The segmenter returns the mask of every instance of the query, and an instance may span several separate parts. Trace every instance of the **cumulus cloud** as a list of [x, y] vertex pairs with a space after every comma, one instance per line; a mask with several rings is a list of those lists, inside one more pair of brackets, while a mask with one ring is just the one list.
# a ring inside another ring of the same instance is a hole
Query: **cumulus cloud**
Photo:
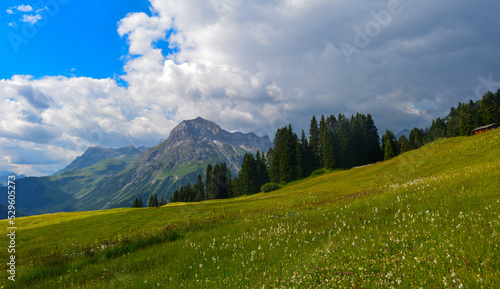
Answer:
[[38, 14], [33, 15], [29, 15], [25, 14], [20, 20], [22, 22], [27, 23], [31, 23], [29, 24], [33, 25], [39, 21], [40, 20], [42, 20], [42, 17]]
[[[498, 2], [487, 0], [482, 6], [465, 0], [423, 1], [383, 0], [331, 1], [323, 0], [243, 1], [239, 0], [181, 1], [151, 0], [151, 13], [131, 13], [119, 22], [117, 33], [128, 41], [124, 78], [128, 88], [119, 87], [113, 79], [70, 78], [50, 76], [38, 80], [23, 75], [0, 81], [0, 100], [3, 108], [0, 123], [0, 147], [7, 169], [15, 166], [28, 172], [42, 174], [69, 163], [91, 145], [117, 147], [129, 144], [152, 145], [167, 137], [170, 130], [180, 121], [201, 116], [216, 122], [228, 130], [253, 131], [260, 135], [274, 136], [276, 128], [291, 123], [297, 131], [306, 129], [312, 114], [371, 113], [380, 132], [390, 129], [396, 132], [404, 128], [425, 127], [433, 118], [446, 116], [449, 108], [465, 98], [473, 98], [491, 88], [477, 79], [500, 80], [498, 47], [500, 39], [490, 37], [500, 29], [493, 7], [498, 7]], [[160, 41], [167, 41], [174, 52], [168, 55], [155, 45]], [[33, 158], [41, 158], [43, 162], [35, 163]]]
[[18, 7], [17, 5], [17, 10], [21, 12], [29, 12], [33, 11], [33, 8], [29, 5], [19, 5]]

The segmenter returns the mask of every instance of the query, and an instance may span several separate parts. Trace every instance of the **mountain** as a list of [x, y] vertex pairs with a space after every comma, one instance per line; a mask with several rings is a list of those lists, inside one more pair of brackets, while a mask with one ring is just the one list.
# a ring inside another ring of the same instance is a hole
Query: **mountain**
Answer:
[[400, 137], [404, 135], [408, 138], [409, 138], [410, 132], [409, 130], [405, 128], [406, 129], [404, 129], [396, 134], [395, 133], [395, 137], [398, 141]]
[[[69, 166], [53, 175], [44, 177], [29, 177], [21, 179], [16, 179], [16, 208], [30, 214], [52, 213], [56, 212], [67, 211], [83, 210], [86, 209], [78, 205], [78, 201], [92, 190], [98, 183], [111, 177], [120, 171], [141, 154], [141, 151], [131, 146], [115, 149], [109, 148], [91, 147], [81, 156], [76, 158]], [[6, 204], [7, 187], [0, 187], [1, 201]]]
[[[130, 207], [135, 197], [142, 197], [144, 204], [152, 193], [159, 197], [169, 198], [177, 188], [188, 183], [194, 184], [199, 173], [203, 175], [208, 164], [224, 162], [230, 167], [233, 176], [238, 172], [245, 153], [254, 153], [258, 150], [265, 152], [273, 145], [268, 137], [259, 137], [253, 133], [244, 134], [239, 132], [231, 133], [221, 128], [215, 123], [199, 118], [182, 122], [172, 130], [168, 138], [156, 146], [151, 148], [128, 146], [116, 149], [96, 147], [89, 148], [83, 155], [78, 157], [67, 167], [51, 176], [43, 177], [31, 177], [16, 181], [17, 193], [17, 204], [19, 209], [29, 214], [51, 213], [65, 211], [77, 211], [103, 209], [114, 207]], [[6, 188], [0, 188], [0, 195], [6, 196]], [[6, 197], [1, 197], [2, 203], [6, 203]]]
[[15, 179], [18, 180], [27, 177], [24, 175], [19, 175], [13, 172], [9, 171], [0, 171], [0, 185], [5, 186], [8, 184], [8, 176], [15, 176]]
[[86, 152], [81, 156], [77, 157], [72, 163], [62, 170], [55, 174], [63, 174], [70, 171], [82, 169], [93, 165], [101, 160], [121, 158], [122, 156], [139, 155], [143, 152], [131, 145], [125, 147], [116, 149], [108, 148], [96, 147], [92, 147], [88, 148]]
[[234, 176], [239, 170], [245, 153], [254, 153], [258, 150], [265, 152], [273, 145], [268, 137], [259, 137], [253, 133], [244, 134], [239, 132], [231, 133], [212, 122], [199, 117], [195, 119], [184, 121], [172, 130], [168, 138], [157, 146], [150, 148], [126, 167], [126, 168], [110, 179], [99, 183], [97, 187], [84, 198], [80, 200], [84, 207], [91, 209], [101, 209], [120, 206], [130, 206], [136, 197], [141, 197], [145, 203], [151, 194], [157, 194], [159, 198], [164, 197], [168, 199], [176, 189], [188, 183], [195, 184], [198, 174], [203, 175], [208, 164], [213, 164], [224, 162], [229, 166]]

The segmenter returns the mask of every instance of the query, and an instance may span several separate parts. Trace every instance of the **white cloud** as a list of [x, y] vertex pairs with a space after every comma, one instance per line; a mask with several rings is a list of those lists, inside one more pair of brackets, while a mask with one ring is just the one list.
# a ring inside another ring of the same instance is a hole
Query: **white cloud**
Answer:
[[8, 9], [5, 11], [9, 14], [15, 14], [12, 9]]
[[17, 23], [15, 22], [11, 22], [7, 24], [9, 25], [8, 26], [16, 28], [14, 27], [17, 27]]
[[[47, 173], [51, 167], [67, 165], [90, 145], [117, 147], [129, 144], [154, 145], [180, 121], [201, 116], [216, 122], [227, 130], [253, 131], [260, 135], [267, 134], [272, 137], [277, 127], [292, 123], [297, 132], [307, 128], [312, 115], [362, 112], [372, 114], [380, 132], [429, 125], [432, 118], [445, 116], [449, 108], [473, 93], [480, 83], [478, 77], [492, 75], [492, 81], [500, 80], [500, 57], [497, 52], [500, 40], [491, 37], [499, 28], [494, 10], [486, 7], [498, 7], [498, 3], [492, 0], [481, 6], [466, 0], [422, 1], [401, 1], [402, 13], [391, 15], [391, 21], [362, 48], [354, 46], [357, 35], [356, 27], [363, 29], [374, 20], [374, 14], [388, 7], [389, 1], [379, 0], [335, 1], [321, 0], [251, 1], [227, 0], [195, 1], [151, 0], [152, 14], [131, 13], [119, 22], [118, 34], [127, 39], [129, 47], [123, 78], [128, 84], [127, 88], [119, 87], [113, 79], [49, 77], [38, 79], [22, 76], [0, 81], [0, 99], [2, 110], [0, 120], [0, 155], [9, 156], [1, 166], [20, 168], [22, 172]], [[154, 43], [166, 40], [179, 51], [166, 57]], [[347, 62], [340, 43], [348, 43], [358, 50], [351, 55], [351, 63]], [[43, 164], [29, 163], [36, 158], [43, 158]], [[176, 31], [165, 40], [170, 30]]]
[[39, 21], [40, 20], [42, 20], [42, 18], [39, 14], [33, 15], [28, 15], [26, 14], [19, 20], [26, 23], [31, 23], [29, 24], [33, 25]]
[[21, 5], [17, 7], [17, 10], [21, 12], [29, 12], [33, 11], [33, 8], [29, 5]]

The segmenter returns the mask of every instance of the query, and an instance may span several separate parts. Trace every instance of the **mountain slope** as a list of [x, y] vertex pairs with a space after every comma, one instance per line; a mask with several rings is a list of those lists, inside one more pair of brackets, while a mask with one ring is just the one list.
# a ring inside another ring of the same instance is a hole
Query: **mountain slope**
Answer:
[[254, 153], [258, 150], [267, 151], [272, 145], [268, 137], [259, 137], [252, 133], [244, 134], [239, 132], [230, 133], [222, 129], [214, 123], [200, 118], [195, 119], [184, 121], [171, 131], [168, 139], [146, 151], [123, 170], [111, 179], [101, 182], [94, 190], [81, 200], [84, 207], [98, 209], [121, 206], [129, 206], [136, 197], [141, 197], [146, 201], [151, 194], [157, 194], [160, 198], [164, 197], [168, 199], [179, 186], [185, 185], [189, 182], [195, 184], [198, 174], [203, 174], [208, 164], [226, 162], [234, 175], [238, 172], [245, 153]]
[[125, 147], [116, 149], [108, 148], [96, 147], [92, 147], [88, 148], [86, 152], [81, 156], [77, 157], [72, 163], [62, 170], [56, 173], [56, 175], [62, 175], [70, 171], [82, 169], [93, 165], [98, 162], [102, 160], [111, 159], [116, 159], [126, 155], [128, 156], [133, 155], [140, 155], [142, 152], [134, 147], [133, 144]]
[[[132, 146], [128, 146], [116, 149], [107, 148], [91, 147], [81, 156], [74, 161], [66, 168], [58, 172], [54, 175], [45, 177], [30, 177], [16, 180], [17, 208], [29, 214], [34, 214], [51, 213], [65, 211], [72, 211], [85, 209], [80, 206], [78, 200], [87, 194], [100, 182], [116, 174], [142, 153]], [[7, 202], [6, 193], [2, 193], [1, 199], [3, 203]], [[0, 192], [6, 192], [6, 188], [0, 188]]]
[[[208, 164], [226, 162], [235, 176], [246, 152], [254, 153], [258, 150], [267, 151], [272, 145], [268, 137], [259, 137], [252, 133], [229, 133], [214, 123], [200, 118], [192, 120], [184, 121], [172, 130], [167, 140], [154, 147], [146, 149], [142, 147], [138, 149], [131, 145], [118, 149], [91, 147], [81, 156], [77, 157], [68, 167], [51, 176], [18, 180], [19, 208], [29, 214], [37, 214], [67, 211], [95, 210], [122, 206], [128, 208], [136, 197], [142, 197], [145, 202], [152, 193], [168, 199], [179, 186], [195, 182], [199, 173], [203, 174]], [[6, 194], [2, 194], [1, 201], [6, 203]], [[7, 190], [0, 188], [0, 192]]]
[[17, 180], [28, 177], [24, 175], [18, 175], [13, 172], [9, 171], [0, 171], [0, 185], [6, 186], [8, 183], [8, 177], [11, 176], [15, 176], [15, 179]]
[[[275, 192], [224, 200], [170, 204], [161, 208], [120, 209], [27, 217], [18, 220], [18, 233], [24, 240], [18, 244], [19, 276], [15, 286], [22, 288], [82, 287], [123, 287], [146, 288], [151, 284], [166, 288], [260, 288], [264, 285], [273, 288], [346, 288], [358, 285], [368, 288], [397, 286], [401, 288], [428, 287], [498, 288], [500, 284], [500, 235], [500, 193], [497, 188], [500, 177], [500, 129], [479, 136], [442, 139], [388, 161], [344, 171], [338, 171], [295, 182]], [[7, 223], [0, 223], [5, 235]]]

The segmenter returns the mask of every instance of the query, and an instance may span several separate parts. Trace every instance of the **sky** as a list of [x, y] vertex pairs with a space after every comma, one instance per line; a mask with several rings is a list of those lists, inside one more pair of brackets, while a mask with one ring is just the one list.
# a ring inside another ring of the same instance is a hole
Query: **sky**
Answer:
[[480, 99], [485, 92], [500, 89], [500, 22], [497, 15], [500, 2], [492, 0], [477, 1], [455, 0], [281, 0], [277, 1], [209, 0], [117, 0], [97, 1], [55, 0], [23, 1], [3, 0], [0, 5], [0, 169], [33, 176], [49, 175], [65, 167], [90, 146], [119, 147], [131, 144], [151, 146], [168, 137], [170, 130], [183, 120], [201, 117], [213, 121], [228, 131], [255, 132], [258, 136], [268, 135], [272, 139], [277, 128], [291, 123], [297, 133], [308, 128], [312, 115], [371, 113], [381, 135], [387, 128], [396, 133], [405, 128], [428, 127], [433, 119], [446, 116], [450, 108], [461, 102]]

